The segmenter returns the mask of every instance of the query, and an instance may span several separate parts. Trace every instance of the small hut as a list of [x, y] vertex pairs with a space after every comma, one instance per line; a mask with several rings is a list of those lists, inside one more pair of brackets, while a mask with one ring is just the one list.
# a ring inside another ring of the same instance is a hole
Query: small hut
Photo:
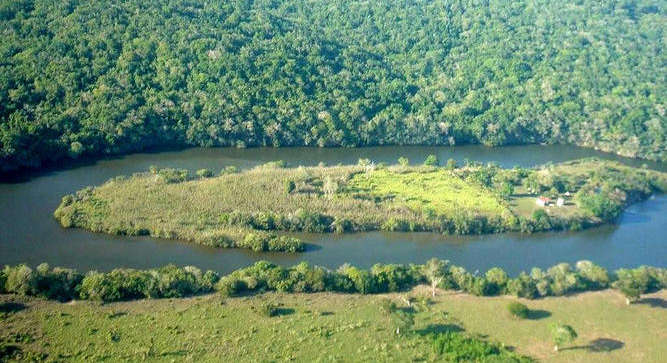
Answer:
[[536, 204], [539, 206], [543, 207], [548, 206], [551, 201], [549, 198], [543, 196], [539, 196], [536, 200]]

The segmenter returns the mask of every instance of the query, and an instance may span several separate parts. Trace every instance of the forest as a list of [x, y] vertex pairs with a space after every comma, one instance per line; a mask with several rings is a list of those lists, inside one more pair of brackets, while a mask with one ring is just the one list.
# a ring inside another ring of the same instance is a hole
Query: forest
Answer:
[[665, 161], [665, 107], [664, 2], [659, 0], [561, 1], [535, 0], [462, 0], [312, 1], [230, 0], [224, 1], [120, 0], [0, 0], [0, 171], [24, 169], [64, 160], [153, 149], [192, 146], [285, 146], [446, 145], [479, 143], [490, 146], [531, 143], [569, 143], [629, 156]]

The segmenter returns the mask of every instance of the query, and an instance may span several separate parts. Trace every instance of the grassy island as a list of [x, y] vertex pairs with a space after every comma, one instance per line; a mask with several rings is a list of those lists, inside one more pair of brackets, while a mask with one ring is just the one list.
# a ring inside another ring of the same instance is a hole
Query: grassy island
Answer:
[[[286, 168], [283, 162], [274, 162], [243, 172], [226, 169], [216, 178], [210, 170], [200, 170], [194, 178], [185, 170], [151, 168], [148, 172], [112, 179], [100, 186], [87, 188], [65, 197], [54, 214], [62, 226], [83, 228], [97, 232], [179, 239], [217, 247], [238, 247], [269, 251], [302, 251], [305, 246], [297, 239], [286, 236], [281, 232], [345, 232], [379, 230], [398, 231], [429, 231], [457, 234], [494, 233], [508, 231], [529, 232], [562, 229], [579, 229], [615, 220], [626, 205], [667, 189], [667, 173], [628, 167], [615, 162], [587, 159], [529, 169], [522, 168], [504, 169], [492, 164], [486, 165], [471, 163], [459, 166], [451, 160], [442, 168], [431, 160], [430, 165], [410, 166], [403, 158], [397, 166], [376, 165], [368, 160], [360, 160], [359, 165]], [[545, 206], [535, 204], [538, 197], [544, 200]]]

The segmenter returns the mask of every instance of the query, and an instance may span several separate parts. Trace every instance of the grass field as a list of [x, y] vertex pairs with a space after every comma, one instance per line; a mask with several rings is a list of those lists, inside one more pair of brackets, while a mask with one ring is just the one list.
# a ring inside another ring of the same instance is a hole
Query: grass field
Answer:
[[[514, 297], [477, 297], [456, 293], [439, 293], [425, 311], [417, 312], [414, 327], [400, 336], [395, 334], [393, 324], [379, 308], [381, 300], [388, 297], [400, 305], [406, 295], [429, 296], [427, 287], [418, 287], [410, 292], [384, 295], [304, 294], [285, 294], [269, 293], [255, 296], [222, 299], [218, 294], [185, 299], [143, 300], [103, 305], [79, 301], [64, 304], [0, 294], [0, 334], [4, 343], [22, 350], [24, 355], [43, 356], [60, 361], [254, 361], [433, 361], [438, 359], [432, 351], [428, 333], [444, 331], [459, 331], [510, 346], [517, 352], [542, 361], [569, 362], [662, 362], [667, 354], [667, 313], [665, 309], [666, 291], [644, 296], [643, 303], [626, 306], [622, 296], [612, 290], [537, 300], [521, 300], [532, 310], [528, 320], [511, 318], [505, 307]], [[570, 324], [579, 334], [577, 340], [557, 353], [553, 351], [548, 327], [551, 322]], [[280, 304], [278, 316], [267, 317], [258, 313], [257, 307], [268, 301]]]
[[398, 206], [406, 205], [415, 210], [432, 209], [436, 214], [450, 215], [462, 210], [469, 211], [479, 215], [496, 216], [511, 213], [498, 199], [494, 194], [478, 185], [464, 181], [453, 173], [442, 169], [428, 171], [414, 171], [398, 173], [387, 170], [381, 170], [371, 173], [364, 173], [356, 174], [347, 184], [350, 190], [384, 198], [389, 198]]

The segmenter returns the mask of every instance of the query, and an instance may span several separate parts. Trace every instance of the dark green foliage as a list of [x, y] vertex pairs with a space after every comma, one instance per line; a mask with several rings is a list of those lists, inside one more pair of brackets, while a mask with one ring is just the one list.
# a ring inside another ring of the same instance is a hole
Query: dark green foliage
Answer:
[[499, 344], [485, 341], [479, 338], [468, 336], [462, 333], [452, 332], [444, 332], [433, 336], [433, 350], [436, 355], [449, 362], [487, 362], [491, 361], [506, 362], [531, 362], [530, 358], [524, 357], [512, 352]]
[[52, 299], [62, 301], [67, 301], [77, 296], [77, 287], [81, 283], [83, 276], [74, 270], [56, 267], [51, 270], [48, 264], [43, 263], [36, 267], [36, 275], [35, 288], [38, 296], [42, 296], [48, 299]]
[[299, 239], [287, 236], [277, 236], [273, 234], [263, 233], [248, 233], [243, 240], [237, 242], [235, 247], [247, 248], [256, 251], [269, 251], [292, 252], [299, 252], [304, 250], [305, 246]]
[[534, 268], [529, 275], [522, 273], [516, 278], [509, 278], [502, 269], [494, 268], [488, 271], [482, 276], [473, 275], [461, 267], [449, 265], [447, 261], [432, 259], [425, 265], [412, 265], [376, 264], [369, 270], [360, 269], [346, 264], [334, 271], [318, 266], [311, 266], [305, 262], [288, 268], [265, 261], [260, 261], [248, 267], [237, 270], [221, 278], [213, 271], [203, 272], [197, 268], [188, 266], [182, 268], [172, 265], [150, 270], [116, 269], [107, 273], [92, 271], [83, 276], [74, 270], [59, 268], [49, 269], [45, 263], [34, 270], [25, 265], [5, 266], [0, 275], [0, 291], [24, 295], [38, 296], [64, 301], [76, 298], [103, 301], [114, 301], [145, 298], [164, 298], [189, 296], [216, 290], [227, 297], [249, 292], [277, 291], [306, 293], [328, 291], [369, 294], [403, 291], [424, 283], [433, 283], [442, 289], [456, 289], [480, 296], [510, 294], [526, 298], [563, 295], [568, 293], [601, 289], [612, 285], [632, 297], [667, 287], [667, 270], [658, 268], [642, 267], [633, 270], [625, 269], [618, 270], [615, 275], [609, 276], [604, 269], [587, 261], [580, 261], [575, 271], [566, 262], [555, 266], [545, 272]]
[[667, 287], [667, 273], [664, 269], [660, 269], [643, 266], [636, 269], [621, 269], [615, 272], [617, 279], [612, 285], [625, 295], [629, 302], [634, 302], [640, 299], [641, 295], [647, 293], [656, 291]]
[[529, 310], [527, 306], [518, 302], [512, 302], [507, 305], [507, 309], [510, 314], [515, 317], [523, 319], [527, 318], [529, 314]]
[[92, 272], [88, 273], [82, 281], [78, 289], [82, 299], [105, 301], [114, 301], [144, 298], [157, 298], [190, 296], [199, 293], [210, 292], [218, 279], [214, 272], [201, 273], [199, 269], [192, 267], [181, 268], [169, 265], [155, 270], [142, 271], [131, 269], [116, 269], [108, 273]]
[[427, 156], [424, 162], [424, 165], [427, 166], [438, 166], [439, 162], [437, 156], [433, 154], [431, 154]]
[[295, 190], [296, 186], [294, 181], [292, 180], [285, 180], [284, 185], [284, 189], [286, 194], [290, 194], [291, 193]]
[[627, 11], [625, 3], [584, 0], [571, 4], [542, 0], [536, 2], [501, 0], [481, 5], [473, 0], [390, 2], [345, 1], [339, 2], [297, 0], [288, 3], [232, 1], [191, 2], [142, 0], [121, 2], [71, 0], [65, 4], [41, 0], [20, 2], [6, 0], [0, 8], [0, 22], [4, 30], [0, 51], [0, 169], [36, 167], [42, 162], [71, 157], [129, 152], [163, 146], [247, 146], [411, 144], [449, 145], [467, 143], [491, 145], [548, 142], [572, 142], [632, 156], [665, 159], [665, 119], [658, 100], [664, 93], [662, 50], [664, 14], [653, 0], [637, 0], [636, 8], [657, 11]]
[[159, 176], [161, 180], [167, 183], [178, 183], [183, 182], [188, 180], [189, 176], [189, 171], [185, 169], [178, 169], [166, 168], [164, 169], [158, 169], [155, 173]]
[[576, 194], [576, 200], [580, 208], [588, 211], [595, 216], [600, 218], [604, 221], [612, 221], [619, 217], [622, 211], [623, 204], [611, 199], [609, 195], [601, 193], [590, 192], [585, 190], [582, 190]]
[[213, 176], [214, 174], [212, 170], [208, 169], [200, 169], [196, 171], [196, 175], [200, 177], [201, 178], [209, 178]]
[[4, 291], [21, 295], [34, 295], [36, 291], [36, 275], [32, 269], [26, 265], [21, 264], [14, 267], [9, 266], [5, 266], [4, 270], [5, 280]]
[[262, 303], [257, 306], [253, 307], [256, 312], [262, 316], [267, 317], [273, 317], [277, 315], [278, 315], [279, 310], [279, 306], [276, 304], [272, 302], [264, 302], [266, 303]]
[[547, 230], [551, 228], [551, 219], [544, 209], [538, 209], [533, 212], [532, 216], [533, 224], [533, 228], [537, 230]]

